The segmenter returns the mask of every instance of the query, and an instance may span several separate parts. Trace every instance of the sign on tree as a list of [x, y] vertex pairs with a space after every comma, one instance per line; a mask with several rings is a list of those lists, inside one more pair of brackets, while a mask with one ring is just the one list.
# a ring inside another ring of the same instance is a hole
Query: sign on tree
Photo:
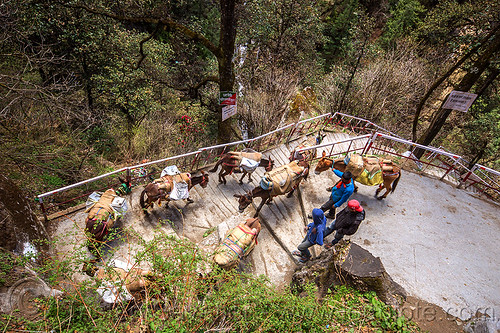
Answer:
[[457, 91], [453, 90], [449, 95], [446, 101], [443, 106], [443, 109], [449, 109], [466, 112], [472, 104], [478, 95], [476, 94], [465, 92]]
[[224, 121], [230, 117], [236, 114], [237, 112], [236, 94], [235, 92], [227, 91], [221, 91], [220, 94], [219, 100], [220, 104], [222, 107], [222, 121]]

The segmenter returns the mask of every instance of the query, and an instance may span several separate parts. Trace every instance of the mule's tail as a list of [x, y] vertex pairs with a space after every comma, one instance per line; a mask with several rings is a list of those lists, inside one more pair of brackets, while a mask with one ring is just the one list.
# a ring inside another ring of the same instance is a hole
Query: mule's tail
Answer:
[[396, 180], [394, 181], [391, 192], [392, 193], [394, 192], [401, 177], [401, 170], [399, 170], [399, 174]]
[[209, 172], [216, 172], [220, 164], [222, 164], [223, 159], [222, 158], [218, 160], [213, 169], [209, 170]]
[[140, 204], [141, 208], [145, 209], [146, 207], [147, 209], [145, 199], [146, 193], [146, 189], [145, 189], [141, 192], [140, 199]]

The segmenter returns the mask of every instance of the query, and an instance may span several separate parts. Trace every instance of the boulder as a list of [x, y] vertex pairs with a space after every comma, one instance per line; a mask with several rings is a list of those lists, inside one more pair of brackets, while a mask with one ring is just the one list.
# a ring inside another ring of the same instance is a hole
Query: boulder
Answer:
[[300, 293], [304, 291], [303, 285], [311, 282], [315, 283], [317, 287], [317, 298], [322, 299], [327, 293], [329, 288], [337, 285], [346, 284], [364, 292], [369, 291], [375, 291], [378, 297], [384, 302], [397, 308], [401, 305], [407, 295], [404, 289], [394, 281], [385, 270], [380, 258], [374, 257], [371, 253], [360, 246], [349, 241], [341, 241], [335, 246], [334, 250], [322, 251], [319, 256], [303, 265], [297, 269], [292, 278], [292, 288]]

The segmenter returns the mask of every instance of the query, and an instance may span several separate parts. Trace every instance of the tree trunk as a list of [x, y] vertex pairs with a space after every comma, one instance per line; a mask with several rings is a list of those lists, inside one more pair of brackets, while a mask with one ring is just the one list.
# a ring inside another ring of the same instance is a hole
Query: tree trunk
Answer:
[[[235, 79], [233, 61], [234, 51], [235, 47], [236, 31], [237, 18], [235, 12], [236, 0], [220, 0], [221, 11], [220, 34], [219, 43], [220, 51], [220, 56], [218, 57], [219, 83], [219, 88], [220, 92], [225, 91], [233, 91]], [[231, 127], [232, 119], [230, 118], [222, 122], [222, 108], [219, 104], [218, 111], [218, 128], [217, 143], [223, 143], [230, 142], [232, 137], [232, 132]]]
[[486, 36], [474, 47], [468, 52], [448, 70], [445, 74], [435, 81], [421, 100], [418, 105], [415, 113], [412, 128], [412, 140], [415, 141], [417, 140], [417, 126], [421, 111], [424, 105], [427, 100], [438, 86], [442, 84], [452, 73], [468, 59], [474, 54], [475, 54], [480, 47], [486, 43], [493, 35], [499, 31], [500, 25], [499, 25], [494, 29]]
[[487, 146], [487, 142], [484, 142], [480, 149], [469, 163], [468, 166], [469, 169], [472, 169], [475, 164], [479, 162], [479, 161], [483, 156], [485, 152]]
[[[496, 32], [494, 38], [486, 49], [475, 62], [468, 73], [464, 76], [460, 83], [454, 89], [463, 92], [468, 92], [477, 81], [488, 66], [492, 56], [500, 51], [500, 33]], [[429, 126], [425, 132], [416, 143], [424, 145], [429, 145], [438, 134], [452, 110], [450, 109], [443, 109], [441, 106], [434, 116]], [[421, 158], [425, 151], [425, 150], [417, 148], [414, 152], [414, 154], [417, 158]]]

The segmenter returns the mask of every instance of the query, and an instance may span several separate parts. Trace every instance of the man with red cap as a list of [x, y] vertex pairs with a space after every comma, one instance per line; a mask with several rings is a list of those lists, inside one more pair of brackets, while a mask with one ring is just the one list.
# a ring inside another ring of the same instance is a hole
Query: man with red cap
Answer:
[[345, 208], [337, 214], [335, 220], [325, 229], [324, 234], [325, 239], [329, 235], [334, 231], [336, 231], [333, 241], [329, 244], [325, 244], [325, 248], [329, 249], [336, 244], [346, 235], [353, 235], [357, 231], [360, 224], [365, 218], [365, 212], [363, 208], [357, 200], [350, 200]]

